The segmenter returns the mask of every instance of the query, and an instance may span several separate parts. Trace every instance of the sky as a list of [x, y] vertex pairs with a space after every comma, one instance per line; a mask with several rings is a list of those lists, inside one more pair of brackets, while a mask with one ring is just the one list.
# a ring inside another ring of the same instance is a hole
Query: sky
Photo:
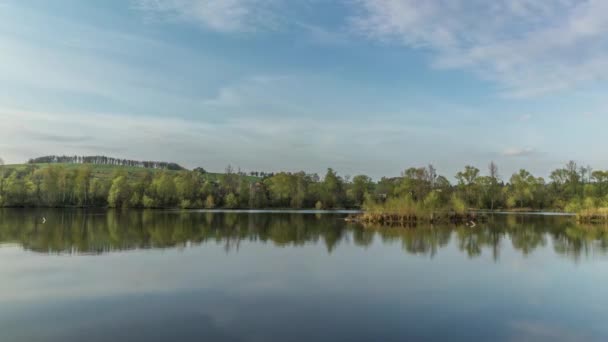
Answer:
[[451, 177], [468, 163], [485, 171], [490, 161], [495, 161], [503, 178], [523, 167], [542, 177], [570, 160], [599, 169], [608, 168], [608, 156], [602, 147], [608, 125], [608, 15], [608, 1], [600, 0], [424, 0], [117, 0], [97, 1], [0, 0], [0, 157], [7, 163], [22, 163], [29, 158], [49, 154], [106, 155], [130, 159], [174, 161], [186, 166], [221, 172], [228, 163], [245, 171], [305, 171], [322, 173], [330, 166], [343, 175], [397, 176], [405, 168], [433, 163], [440, 173]]

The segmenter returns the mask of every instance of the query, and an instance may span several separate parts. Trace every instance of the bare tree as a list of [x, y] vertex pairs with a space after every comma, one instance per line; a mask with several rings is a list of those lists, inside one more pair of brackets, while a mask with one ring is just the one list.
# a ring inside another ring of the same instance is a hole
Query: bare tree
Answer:
[[491, 161], [491, 162], [488, 167], [490, 179], [491, 181], [490, 188], [490, 192], [491, 210], [495, 209], [494, 208], [494, 204], [496, 197], [498, 189], [498, 183], [499, 179], [498, 168], [494, 161]]
[[494, 161], [491, 161], [491, 162], [488, 167], [489, 169], [489, 174], [491, 178], [497, 182], [498, 182], [499, 175], [498, 172], [498, 168]]
[[428, 180], [432, 189], [434, 189], [436, 184], [437, 177], [438, 177], [436, 169], [432, 164], [429, 164], [427, 168], [427, 172]]
[[582, 184], [589, 183], [591, 179], [592, 170], [593, 171], [591, 166], [583, 167], [585, 166], [580, 166], [579, 168], [579, 172], [581, 179]]

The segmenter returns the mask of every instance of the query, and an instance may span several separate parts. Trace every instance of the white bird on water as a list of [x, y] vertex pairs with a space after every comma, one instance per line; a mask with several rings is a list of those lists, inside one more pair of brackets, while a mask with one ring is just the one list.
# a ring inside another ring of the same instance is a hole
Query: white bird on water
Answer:
[[46, 222], [46, 218], [44, 217], [42, 217], [42, 223], [44, 224]]

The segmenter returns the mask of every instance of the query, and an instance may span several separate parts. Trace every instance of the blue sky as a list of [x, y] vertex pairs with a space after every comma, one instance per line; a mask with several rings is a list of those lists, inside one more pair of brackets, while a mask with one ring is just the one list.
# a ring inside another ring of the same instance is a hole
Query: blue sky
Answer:
[[343, 0], [213, 0], [27, 1], [0, 0], [0, 156], [7, 162], [21, 162], [30, 157], [47, 154], [104, 154], [128, 158], [164, 160], [220, 171], [229, 163], [245, 170], [276, 170], [321, 172], [331, 166], [343, 174], [398, 175], [404, 168], [432, 163], [450, 177], [467, 163], [484, 170], [490, 161], [497, 161], [504, 179], [522, 166], [542, 176], [571, 159], [597, 168], [608, 168], [608, 157], [601, 147], [608, 122], [606, 97], [608, 65], [608, 1], [466, 0]]

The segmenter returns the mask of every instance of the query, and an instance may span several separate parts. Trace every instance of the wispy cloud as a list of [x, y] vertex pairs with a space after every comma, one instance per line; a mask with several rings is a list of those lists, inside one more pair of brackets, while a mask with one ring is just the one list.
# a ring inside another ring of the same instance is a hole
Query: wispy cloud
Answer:
[[[43, 112], [0, 107], [0, 135], [16, 148], [2, 149], [2, 156], [7, 162], [16, 163], [38, 155], [51, 154], [111, 154], [120, 153], [120, 157], [130, 158], [171, 160], [190, 167], [203, 166], [211, 170], [220, 170], [229, 163], [236, 164], [246, 169], [267, 170], [283, 169], [292, 171], [303, 170], [318, 173], [331, 166], [343, 173], [365, 172], [374, 176], [384, 174], [387, 167], [391, 167], [396, 175], [403, 166], [400, 161], [392, 161], [396, 146], [429, 145], [429, 149], [433, 149], [432, 142], [438, 139], [436, 135], [405, 124], [380, 123], [372, 119], [346, 123], [339, 120], [328, 118], [321, 120], [310, 118], [268, 117], [232, 117], [220, 122], [189, 120], [172, 117], [161, 118], [147, 117], [144, 121], [138, 116], [115, 114]], [[411, 153], [412, 160], [428, 161], [427, 149]], [[78, 136], [74, 135], [64, 139], [54, 139], [56, 132], [78, 132]], [[441, 148], [447, 154], [454, 153], [453, 149]], [[89, 137], [84, 142], [81, 136]]]
[[274, 102], [273, 96], [268, 96], [268, 92], [280, 82], [289, 78], [286, 76], [264, 75], [257, 75], [244, 78], [219, 88], [216, 95], [202, 100], [202, 104], [206, 106], [217, 107], [236, 107], [242, 105], [248, 106], [259, 105], [262, 103]]
[[220, 32], [230, 32], [249, 31], [261, 29], [265, 29], [273, 27], [277, 18], [271, 9], [276, 1], [270, 0], [134, 0], [136, 7], [146, 13], [168, 19], [186, 20], [198, 23], [212, 30]]
[[507, 326], [511, 331], [513, 341], [574, 341], [589, 340], [590, 338], [582, 331], [568, 329], [550, 322], [534, 321], [527, 321], [522, 320], [518, 321], [508, 322]]
[[91, 136], [79, 135], [64, 135], [45, 133], [36, 132], [32, 132], [28, 135], [33, 139], [45, 142], [56, 143], [82, 143], [93, 139]]
[[534, 155], [538, 153], [534, 148], [528, 147], [510, 147], [503, 150], [502, 155], [508, 157], [517, 157], [530, 156]]
[[530, 121], [530, 120], [532, 117], [532, 115], [530, 114], [524, 114], [518, 117], [519, 121], [524, 122]]
[[339, 46], [343, 46], [351, 43], [352, 38], [348, 31], [342, 30], [331, 29], [318, 25], [311, 24], [309, 23], [301, 22], [295, 24], [296, 27], [304, 31], [307, 35], [307, 43], [318, 44], [316, 45]]
[[528, 97], [568, 89], [584, 83], [608, 79], [608, 17], [604, 15], [608, 10], [608, 2], [600, 0], [578, 1], [571, 0], [557, 1], [511, 0], [489, 1], [480, 0], [464, 1], [438, 0], [423, 1], [409, 0], [359, 0], [360, 12], [352, 21], [355, 31], [372, 39], [400, 43], [410, 47], [432, 51], [436, 55], [432, 65], [439, 68], [461, 68], [473, 70], [484, 78], [498, 83], [504, 95], [514, 97]]

